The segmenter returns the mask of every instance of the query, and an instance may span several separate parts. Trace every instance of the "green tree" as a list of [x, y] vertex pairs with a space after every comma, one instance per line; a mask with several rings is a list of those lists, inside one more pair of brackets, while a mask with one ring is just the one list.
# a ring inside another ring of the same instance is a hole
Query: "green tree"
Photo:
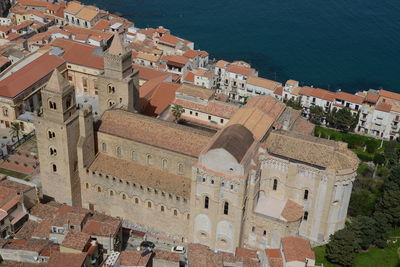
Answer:
[[376, 233], [376, 223], [374, 219], [374, 218], [366, 216], [359, 216], [354, 219], [354, 220], [349, 227], [351, 231], [353, 231], [359, 243], [360, 248], [364, 249], [365, 250], [369, 248], [374, 242], [377, 238]]
[[20, 139], [20, 137], [19, 137], [22, 131], [20, 124], [16, 122], [13, 122], [12, 124], [11, 122], [10, 133], [13, 137], [17, 137], [18, 143]]
[[368, 139], [370, 140], [367, 140], [365, 144], [366, 144], [366, 151], [371, 154], [375, 153], [377, 149], [378, 149], [380, 145], [380, 141], [378, 140], [372, 139]]
[[313, 123], [319, 125], [321, 124], [326, 115], [322, 107], [315, 105], [314, 105], [310, 107], [310, 109], [309, 120]]
[[286, 105], [296, 110], [302, 110], [301, 99], [299, 98], [295, 100], [293, 99], [289, 99], [286, 103]]
[[350, 266], [354, 263], [355, 254], [359, 248], [359, 241], [355, 233], [347, 228], [346, 228], [336, 232], [336, 233], [330, 236], [330, 242], [326, 246], [326, 256], [329, 261], [333, 263], [339, 264], [343, 266]]
[[343, 132], [348, 132], [354, 129], [355, 126], [357, 122], [357, 116], [355, 116], [351, 113], [350, 109], [346, 108], [341, 109], [337, 110], [335, 107], [327, 116], [327, 120], [329, 124]]
[[390, 141], [386, 147], [384, 149], [384, 154], [387, 160], [387, 162], [390, 166], [399, 162], [399, 149], [397, 148], [398, 144], [398, 142], [394, 141]]
[[179, 105], [173, 105], [171, 109], [171, 111], [174, 117], [175, 122], [178, 122], [181, 116], [184, 111], [183, 107]]
[[375, 154], [374, 157], [374, 161], [373, 159], [374, 164], [379, 165], [383, 165], [386, 161], [385, 156], [382, 154]]
[[381, 212], [378, 211], [374, 213], [373, 217], [375, 221], [375, 226], [374, 230], [375, 230], [374, 236], [375, 236], [374, 240], [374, 244], [380, 248], [382, 248], [386, 247], [387, 243], [387, 239], [389, 235], [389, 232], [393, 229], [389, 222], [389, 221], [386, 215]]

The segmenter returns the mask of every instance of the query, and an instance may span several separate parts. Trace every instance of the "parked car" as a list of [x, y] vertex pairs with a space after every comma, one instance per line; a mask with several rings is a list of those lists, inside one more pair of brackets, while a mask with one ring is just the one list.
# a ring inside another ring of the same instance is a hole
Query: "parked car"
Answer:
[[153, 242], [149, 241], [143, 241], [142, 243], [141, 241], [140, 247], [149, 248], [153, 249], [154, 247], [155, 249], [155, 244]]
[[185, 247], [181, 246], [175, 246], [171, 248], [171, 252], [182, 254], [185, 253], [186, 249], [185, 251]]

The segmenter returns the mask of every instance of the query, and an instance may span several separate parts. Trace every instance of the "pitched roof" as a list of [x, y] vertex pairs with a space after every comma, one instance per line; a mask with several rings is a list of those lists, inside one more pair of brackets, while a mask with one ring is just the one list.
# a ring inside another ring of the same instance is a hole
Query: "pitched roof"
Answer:
[[207, 114], [216, 116], [228, 119], [230, 119], [239, 108], [239, 107], [233, 104], [220, 101], [216, 100], [211, 100], [207, 101], [207, 104], [204, 104], [178, 98], [177, 97], [173, 103], [180, 106], [197, 111], [203, 112]]
[[64, 13], [69, 13], [75, 15], [83, 8], [83, 5], [80, 3], [76, 1], [71, 1], [71, 3], [70, 1], [64, 11]]
[[109, 156], [103, 153], [99, 153], [89, 168], [91, 170], [122, 179], [138, 184], [163, 191], [169, 193], [181, 196], [188, 198], [190, 195], [190, 180], [181, 176], [164, 172], [160, 170], [142, 165], [135, 162]]
[[152, 253], [150, 253], [144, 256], [142, 256], [143, 251], [123, 251], [120, 256], [118, 260], [120, 262], [121, 266], [128, 266], [143, 267], [147, 266], [149, 262], [151, 259]]
[[198, 130], [188, 127], [169, 122], [164, 121], [141, 115], [128, 112], [121, 110], [107, 110], [102, 117], [99, 132], [112, 135], [161, 148], [194, 157], [197, 157], [210, 140], [210, 133]]
[[280, 249], [266, 249], [265, 251], [267, 256], [270, 267], [283, 267], [283, 261]]
[[286, 203], [284, 208], [281, 214], [282, 217], [286, 219], [286, 221], [291, 222], [298, 221], [303, 215], [303, 206], [300, 205], [293, 201], [289, 199]]
[[47, 84], [46, 89], [47, 90], [59, 93], [62, 93], [66, 88], [70, 87], [70, 86], [69, 82], [65, 79], [57, 69], [55, 69], [52, 74]]
[[379, 91], [379, 96], [386, 97], [384, 98], [389, 98], [395, 100], [400, 101], [400, 94], [389, 91], [383, 90], [383, 89]]
[[330, 91], [318, 88], [314, 88], [307, 86], [303, 86], [305, 87], [301, 87], [299, 93], [301, 95], [310, 96], [325, 100], [329, 101], [333, 101], [335, 98], [335, 93]]
[[264, 88], [271, 90], [275, 90], [277, 87], [282, 86], [282, 84], [278, 82], [263, 78], [254, 76], [248, 77], [247, 84], [249, 84]]
[[305, 259], [310, 259], [315, 260], [315, 255], [311, 248], [309, 241], [306, 240], [298, 237], [291, 236], [289, 237], [283, 237], [281, 240], [281, 244], [283, 252], [286, 262], [297, 261], [304, 262], [307, 260]]
[[335, 94], [335, 98], [340, 100], [344, 100], [350, 102], [358, 104], [362, 104], [365, 98], [357, 95], [350, 94], [345, 92], [338, 92]]
[[97, 47], [66, 39], [60, 38], [53, 41], [52, 46], [61, 48], [64, 50], [64, 54], [61, 56], [69, 63], [89, 67], [100, 70], [104, 70], [104, 61], [103, 57], [95, 54], [95, 52], [98, 48]]
[[117, 235], [120, 229], [122, 224], [122, 220], [117, 218], [98, 213], [94, 213], [88, 220], [85, 224], [82, 230], [82, 232], [83, 232], [92, 236], [94, 236], [113, 237]]
[[106, 51], [110, 54], [115, 55], [121, 55], [125, 53], [126, 51], [122, 43], [121, 38], [118, 33], [117, 31], [114, 35], [113, 41], [112, 42], [108, 50]]
[[62, 247], [68, 248], [76, 250], [83, 252], [84, 249], [91, 239], [90, 235], [87, 234], [83, 232], [78, 231], [70, 230], [66, 236], [65, 237], [61, 244]]
[[12, 74], [6, 78], [0, 81], [0, 96], [11, 98], [15, 97], [29, 87], [53, 72], [53, 70], [61, 66], [65, 62], [61, 57], [45, 54], [38, 58], [22, 68]]
[[80, 19], [87, 21], [89, 21], [89, 22], [96, 18], [96, 16], [100, 13], [98, 9], [93, 6], [86, 6], [80, 10], [75, 16]]
[[48, 263], [47, 267], [79, 267], [83, 266], [84, 263], [87, 256], [87, 253], [74, 254], [75, 253], [63, 253], [56, 251], [54, 251], [50, 257]]
[[148, 115], [149, 116], [155, 116], [160, 114], [172, 103], [175, 98], [175, 94], [177, 90], [180, 86], [179, 84], [167, 82], [163, 82], [157, 86], [153, 94], [152, 95], [150, 100], [144, 110], [144, 114]]
[[139, 71], [139, 79], [144, 80], [150, 80], [154, 78], [167, 75], [167, 76], [172, 74], [169, 73], [164, 71], [161, 71], [154, 69], [138, 65], [133, 65], [133, 68]]
[[227, 66], [227, 72], [229, 72], [239, 74], [245, 76], [249, 76], [254, 74], [255, 72], [256, 71], [252, 68], [250, 68], [242, 66], [231, 64]]

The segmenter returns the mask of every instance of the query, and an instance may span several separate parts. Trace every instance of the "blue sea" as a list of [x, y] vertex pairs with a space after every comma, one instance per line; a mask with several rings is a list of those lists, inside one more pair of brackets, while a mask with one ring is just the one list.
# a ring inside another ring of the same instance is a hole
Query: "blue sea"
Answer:
[[197, 48], [208, 51], [213, 58], [229, 60], [245, 60], [258, 70], [261, 76], [282, 81], [289, 79], [299, 80], [303, 85], [311, 85], [332, 90], [341, 89], [351, 92], [363, 89], [380, 88], [400, 92], [400, 0], [240, 0], [85, 0], [84, 4], [93, 4], [103, 9], [120, 13], [132, 21], [139, 27], [156, 27], [160, 25], [170, 29], [175, 35], [195, 42]]

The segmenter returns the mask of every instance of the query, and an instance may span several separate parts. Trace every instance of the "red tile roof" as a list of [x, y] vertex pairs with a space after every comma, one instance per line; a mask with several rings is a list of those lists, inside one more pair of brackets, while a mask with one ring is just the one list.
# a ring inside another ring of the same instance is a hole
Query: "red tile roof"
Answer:
[[41, 56], [24, 67], [15, 72], [6, 78], [0, 81], [0, 96], [9, 98], [13, 98], [20, 94], [26, 89], [37, 82], [53, 72], [57, 68], [64, 64], [65, 62], [61, 57], [46, 54]]
[[104, 60], [102, 56], [94, 55], [94, 51], [99, 48], [71, 40], [61, 38], [53, 41], [52, 46], [58, 47], [63, 49], [64, 53], [62, 57], [69, 63], [94, 68], [100, 70], [104, 70]]
[[384, 90], [380, 90], [379, 93], [379, 95], [383, 97], [392, 99], [400, 101], [400, 94], [399, 94], [392, 92]]
[[386, 112], [390, 112], [392, 108], [392, 106], [393, 105], [389, 104], [383, 102], [381, 102], [377, 104], [375, 109], [381, 111]]
[[87, 234], [83, 232], [76, 231], [70, 230], [64, 239], [61, 245], [63, 247], [72, 249], [77, 250], [81, 252], [83, 252], [86, 246], [90, 241], [91, 239], [90, 235]]
[[163, 83], [159, 84], [152, 95], [150, 100], [144, 110], [144, 114], [148, 115], [149, 116], [156, 116], [160, 114], [172, 103], [175, 98], [175, 94], [178, 89], [180, 86], [180, 84], [165, 82], [161, 82]]
[[255, 72], [256, 71], [252, 68], [249, 68], [241, 66], [230, 64], [227, 69], [228, 72], [239, 74], [245, 76], [249, 76], [254, 74]]
[[267, 256], [270, 267], [283, 267], [283, 261], [280, 249], [266, 249], [265, 251]]
[[364, 100], [364, 97], [359, 96], [351, 94], [344, 92], [338, 92], [335, 94], [335, 98], [340, 100], [344, 100], [345, 101], [357, 104], [362, 104]]
[[150, 68], [137, 65], [133, 65], [133, 68], [139, 71], [139, 79], [143, 80], [147, 80], [147, 81], [157, 77], [168, 75], [172, 75], [167, 72], [157, 70]]
[[367, 93], [365, 100], [368, 102], [373, 103], [377, 103], [378, 99], [379, 99], [379, 95], [371, 93]]
[[296, 261], [305, 262], [306, 258], [315, 260], [315, 255], [313, 251], [311, 249], [310, 242], [304, 239], [297, 237], [285, 237], [281, 239], [281, 244], [283, 252], [286, 262]]
[[305, 86], [300, 89], [299, 94], [302, 95], [309, 96], [321, 99], [328, 101], [333, 101], [335, 98], [335, 93], [330, 91], [318, 88], [314, 88], [306, 86]]
[[62, 253], [55, 251], [50, 257], [47, 267], [82, 267], [84, 263], [87, 256], [87, 253], [74, 254], [70, 253]]

